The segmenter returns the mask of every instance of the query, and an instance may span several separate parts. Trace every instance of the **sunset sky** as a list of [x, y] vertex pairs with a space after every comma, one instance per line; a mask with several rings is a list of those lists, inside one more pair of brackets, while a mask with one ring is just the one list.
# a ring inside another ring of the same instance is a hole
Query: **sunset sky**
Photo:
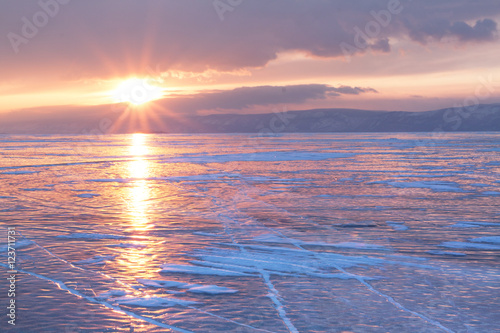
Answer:
[[0, 31], [3, 35], [0, 45], [0, 113], [21, 109], [36, 110], [64, 106], [67, 111], [89, 105], [111, 105], [118, 102], [133, 102], [131, 94], [144, 101], [155, 99], [165, 112], [182, 114], [271, 112], [274, 107], [285, 105], [290, 110], [330, 107], [418, 111], [448, 107], [477, 96], [481, 103], [500, 102], [500, 71], [498, 29], [500, 6], [497, 0], [400, 0], [222, 0], [218, 1], [206, 0], [56, 0], [26, 1], [6, 0], [0, 4]]

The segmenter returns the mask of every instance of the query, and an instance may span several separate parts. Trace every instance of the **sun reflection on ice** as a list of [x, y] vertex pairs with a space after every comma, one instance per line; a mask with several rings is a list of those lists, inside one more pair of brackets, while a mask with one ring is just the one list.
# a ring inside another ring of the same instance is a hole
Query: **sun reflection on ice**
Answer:
[[129, 214], [134, 224], [134, 229], [139, 230], [150, 229], [148, 214], [150, 194], [150, 190], [148, 186], [146, 178], [149, 177], [150, 168], [149, 161], [144, 156], [148, 154], [149, 150], [147, 143], [147, 135], [138, 133], [132, 135], [131, 140], [131, 145], [129, 151], [133, 158], [133, 159], [129, 164], [129, 177], [133, 179], [132, 186], [130, 189], [129, 202]]

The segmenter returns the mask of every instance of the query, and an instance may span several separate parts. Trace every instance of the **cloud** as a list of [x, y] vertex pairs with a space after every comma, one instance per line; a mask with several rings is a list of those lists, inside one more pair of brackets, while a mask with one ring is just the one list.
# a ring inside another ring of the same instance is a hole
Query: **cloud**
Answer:
[[497, 23], [490, 19], [477, 20], [474, 26], [470, 25], [463, 21], [453, 22], [453, 23], [443, 19], [436, 19], [431, 21], [425, 22], [419, 27], [412, 27], [410, 30], [410, 37], [414, 40], [424, 44], [432, 40], [439, 41], [447, 37], [456, 38], [460, 41], [467, 42], [473, 41], [477, 42], [494, 41], [497, 37]]
[[[30, 80], [61, 80], [96, 77], [102, 78], [146, 74], [149, 67], [160, 68], [164, 71], [175, 70], [198, 72], [209, 70], [230, 71], [264, 66], [283, 52], [300, 51], [317, 57], [344, 58], [341, 43], [353, 43], [356, 36], [356, 26], [365, 31], [366, 24], [375, 20], [371, 13], [387, 10], [389, 0], [355, 1], [333, 0], [328, 1], [320, 0], [294, 1], [286, 0], [257, 0], [245, 1], [225, 12], [221, 21], [212, 1], [186, 0], [145, 0], [71, 1], [67, 4], [59, 4], [60, 0], [41, 0], [47, 4], [58, 4], [57, 13], [47, 16], [47, 24], [40, 20], [43, 9], [36, 0], [8, 1], [2, 4], [4, 16], [0, 22], [0, 32], [5, 37], [0, 40], [0, 71], [4, 80], [13, 80], [23, 77]], [[431, 1], [425, 0], [409, 2], [401, 0], [402, 12], [391, 16], [387, 25], [381, 26], [380, 32], [367, 42], [373, 51], [390, 53], [390, 39], [395, 38], [407, 38], [421, 43], [455, 36], [458, 42], [486, 42], [494, 40], [497, 28], [494, 18], [500, 14], [500, 7], [497, 0], [460, 1], [452, 0]], [[6, 38], [10, 33], [23, 37], [25, 42], [18, 44], [19, 53], [14, 52], [12, 39]], [[23, 33], [32, 29], [27, 24], [40, 23], [33, 33], [26, 37]], [[355, 53], [364, 53], [367, 49], [358, 49]]]
[[308, 84], [306, 85], [274, 86], [242, 87], [231, 90], [217, 91], [167, 99], [158, 102], [161, 107], [172, 112], [179, 113], [193, 113], [203, 110], [240, 110], [254, 107], [281, 104], [288, 104], [295, 105], [304, 103], [309, 101], [320, 100], [345, 94], [356, 95], [364, 93], [377, 92], [376, 89], [345, 86], [341, 86], [337, 88], [322, 84]]
[[351, 87], [347, 86], [341, 86], [338, 88], [330, 88], [331, 90], [340, 94], [345, 94], [358, 95], [362, 93], [367, 93], [369, 92], [374, 93], [378, 93], [378, 91], [372, 88]]

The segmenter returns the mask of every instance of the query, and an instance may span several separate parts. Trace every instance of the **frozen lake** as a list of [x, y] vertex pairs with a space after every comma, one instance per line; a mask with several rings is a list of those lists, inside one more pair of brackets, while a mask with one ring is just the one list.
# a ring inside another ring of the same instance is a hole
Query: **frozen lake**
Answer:
[[0, 272], [1, 308], [7, 306], [7, 227], [17, 228], [17, 319], [15, 328], [7, 324], [8, 317], [2, 312], [1, 331], [32, 332], [500, 332], [500, 214], [500, 133], [424, 134], [391, 134], [284, 135], [279, 137], [262, 138], [245, 135], [122, 135], [96, 137], [74, 136], [0, 136]]

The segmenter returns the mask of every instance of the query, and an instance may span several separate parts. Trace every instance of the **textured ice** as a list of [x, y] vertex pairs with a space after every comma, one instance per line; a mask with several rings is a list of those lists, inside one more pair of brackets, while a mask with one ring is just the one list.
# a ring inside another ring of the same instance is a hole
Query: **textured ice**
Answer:
[[[293, 244], [299, 244], [303, 246], [320, 246], [325, 247], [344, 248], [349, 249], [372, 250], [389, 250], [384, 246], [375, 244], [371, 244], [356, 242], [327, 243], [323, 242], [309, 242], [293, 239]], [[286, 239], [270, 234], [264, 234], [254, 238], [255, 241], [267, 243], [283, 243], [290, 244], [291, 239]]]
[[199, 303], [194, 301], [189, 301], [178, 299], [173, 298], [157, 297], [144, 298], [130, 297], [122, 297], [113, 299], [113, 301], [121, 305], [133, 306], [134, 307], [157, 308], [162, 308], [176, 306], [188, 306], [193, 305]]
[[222, 163], [239, 161], [258, 162], [289, 161], [318, 161], [330, 159], [350, 157], [354, 156], [356, 154], [347, 153], [317, 152], [295, 151], [271, 151], [267, 152], [244, 153], [234, 154], [206, 155], [203, 156], [197, 155], [185, 155], [180, 157], [165, 159], [163, 163]]
[[452, 241], [448, 242], [444, 242], [439, 246], [450, 248], [468, 249], [489, 250], [500, 250], [500, 245], [493, 245], [480, 243], [462, 242], [455, 241]]
[[468, 228], [487, 227], [500, 227], [500, 223], [482, 222], [477, 222], [461, 221], [450, 226], [448, 227], [459, 228]]
[[390, 181], [381, 181], [377, 182], [372, 182], [372, 184], [386, 184], [398, 188], [417, 188], [430, 189], [437, 192], [465, 192], [456, 183], [450, 182], [428, 181], [403, 182]]
[[75, 195], [78, 197], [83, 198], [92, 198], [100, 196], [100, 194], [86, 193], [82, 194]]
[[128, 237], [120, 235], [104, 234], [100, 234], [78, 233], [71, 233], [73, 234], [64, 235], [60, 235], [56, 236], [57, 238], [68, 239], [86, 239], [93, 240], [112, 239], [126, 239], [130, 237]]
[[112, 260], [117, 256], [103, 256], [97, 255], [99, 256], [95, 256], [92, 258], [87, 259], [74, 262], [74, 264], [93, 264], [97, 265], [104, 264], [108, 261]]
[[485, 236], [483, 237], [481, 237], [472, 239], [470, 240], [474, 242], [489, 243], [496, 244], [500, 244], [500, 236]]
[[201, 285], [197, 286], [189, 287], [188, 292], [202, 294], [208, 294], [212, 295], [223, 294], [231, 294], [236, 293], [239, 291], [237, 290], [225, 287], [222, 287], [214, 285]]
[[147, 245], [143, 244], [124, 243], [119, 243], [121, 244], [111, 244], [106, 246], [109, 247], [126, 248], [132, 248], [141, 249], [147, 247]]
[[234, 289], [213, 285], [208, 285], [192, 284], [175, 281], [158, 280], [138, 279], [137, 281], [142, 284], [146, 286], [158, 288], [174, 288], [185, 289], [189, 292], [193, 293], [208, 294], [231, 294], [239, 291]]
[[404, 222], [398, 222], [390, 221], [386, 221], [387, 225], [393, 228], [394, 230], [399, 231], [405, 231], [409, 229], [405, 224], [404, 226]]
[[24, 188], [21, 190], [30, 192], [43, 191], [53, 191], [53, 189], [45, 188]]
[[32, 174], [38, 173], [41, 171], [34, 171], [22, 170], [18, 170], [16, 171], [12, 171], [4, 172], [0, 173], [0, 174], [11, 175], [15, 175]]
[[[27, 333], [46, 326], [58, 332], [80, 326], [90, 331], [265, 332], [322, 332], [341, 331], [364, 332], [494, 332], [498, 324], [493, 310], [498, 293], [499, 216], [495, 204], [498, 174], [497, 154], [479, 150], [498, 146], [500, 134], [443, 133], [439, 140], [424, 134], [351, 134], [293, 135], [253, 141], [244, 135], [187, 136], [145, 135], [142, 147], [128, 134], [95, 138], [93, 145], [84, 140], [38, 138], [44, 148], [9, 152], [0, 162], [0, 187], [5, 191], [0, 198], [0, 219], [34, 241], [17, 253], [25, 284], [18, 300], [28, 310], [19, 325]], [[99, 317], [78, 320], [78, 312], [86, 308], [98, 310]], [[92, 199], [78, 199], [77, 194], [102, 194]], [[200, 301], [200, 305], [178, 306], [180, 301]], [[23, 192], [23, 188], [47, 189], [49, 184], [55, 190]], [[82, 142], [74, 147], [58, 142]], [[0, 269], [4, 270], [6, 260], [0, 260]], [[37, 170], [39, 174], [15, 172]], [[429, 145], [417, 145], [424, 138]]]
[[458, 252], [442, 251], [434, 250], [430, 250], [426, 252], [428, 253], [438, 255], [442, 255], [459, 256], [466, 256], [466, 254]]
[[120, 289], [112, 289], [108, 291], [100, 294], [98, 296], [99, 298], [103, 298], [106, 299], [112, 297], [120, 297], [125, 296], [129, 293], [125, 291]]
[[213, 268], [200, 266], [187, 265], [173, 264], [165, 264], [161, 266], [162, 270], [161, 273], [178, 273], [195, 274], [208, 275], [231, 276], [247, 276], [251, 274], [246, 274], [242, 272], [233, 271], [229, 270]]
[[[16, 249], [20, 249], [31, 245], [34, 243], [30, 240], [22, 239], [20, 240], [16, 240], [15, 244], [14, 244], [10, 246], [13, 247]], [[2, 245], [4, 246], [0, 246], [0, 255], [6, 255], [9, 247], [8, 245]], [[6, 235], [6, 230], [5, 233]]]

